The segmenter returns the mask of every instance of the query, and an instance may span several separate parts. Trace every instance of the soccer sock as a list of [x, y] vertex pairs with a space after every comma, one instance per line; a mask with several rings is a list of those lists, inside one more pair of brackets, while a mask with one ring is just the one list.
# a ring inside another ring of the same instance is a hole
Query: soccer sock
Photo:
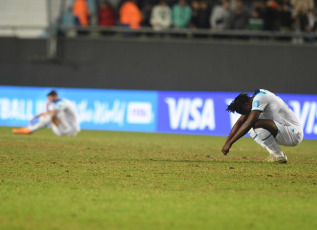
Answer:
[[[271, 133], [265, 129], [259, 128], [252, 131], [256, 134], [255, 137], [251, 130], [251, 134], [249, 130], [250, 137], [254, 136], [253, 139], [259, 144], [263, 147], [264, 147], [268, 150], [270, 154], [274, 154], [277, 157], [284, 157], [284, 155], [275, 139]], [[252, 136], [251, 135], [252, 134]]]
[[257, 133], [255, 132], [253, 128], [251, 128], [248, 133], [249, 133], [249, 134], [253, 140], [263, 147], [265, 148], [266, 147], [263, 143], [263, 142], [259, 137]]
[[51, 120], [51, 116], [47, 115], [43, 115], [39, 117], [38, 122], [29, 126], [28, 127], [31, 132], [33, 132], [39, 129], [47, 127], [50, 124]]

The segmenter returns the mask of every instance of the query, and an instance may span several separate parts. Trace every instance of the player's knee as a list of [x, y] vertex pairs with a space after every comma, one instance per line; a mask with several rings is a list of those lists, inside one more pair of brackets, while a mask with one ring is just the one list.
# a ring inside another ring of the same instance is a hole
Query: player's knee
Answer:
[[257, 135], [258, 136], [262, 139], [264, 139], [268, 136], [272, 134], [267, 130], [263, 128], [258, 128], [254, 129], [254, 130]]
[[257, 135], [252, 127], [248, 132], [248, 133], [250, 136], [250, 137], [254, 139]]

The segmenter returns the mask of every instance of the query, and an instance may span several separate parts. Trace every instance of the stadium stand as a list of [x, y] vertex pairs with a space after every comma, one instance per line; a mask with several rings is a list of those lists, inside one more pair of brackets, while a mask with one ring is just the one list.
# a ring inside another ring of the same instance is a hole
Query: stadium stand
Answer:
[[[243, 0], [243, 7], [245, 5], [249, 19], [241, 27], [229, 26], [221, 30], [213, 28], [209, 25], [208, 19], [219, 1], [215, 0], [210, 0], [198, 1], [195, 0], [186, 2], [193, 10], [194, 6], [202, 2], [208, 3], [208, 7], [203, 11], [199, 8], [195, 9], [192, 20], [186, 27], [182, 28], [170, 27], [160, 31], [154, 30], [149, 23], [142, 23], [142, 27], [136, 32], [139, 35], [153, 37], [152, 35], [167, 35], [173, 37], [180, 35], [185, 38], [237, 39], [252, 40], [267, 40], [290, 41], [297, 44], [305, 42], [315, 42], [317, 37], [317, 21], [315, 15], [315, 9], [310, 9], [309, 13], [294, 7], [289, 0], [270, 0], [266, 1], [258, 0], [254, 1], [248, 0]], [[119, 21], [120, 11], [121, 4], [126, 1], [113, 0], [109, 1], [113, 6], [116, 13], [116, 25], [112, 27], [102, 27], [98, 26], [98, 9], [104, 0], [86, 0], [90, 11], [89, 25], [84, 28], [74, 24], [74, 16], [72, 11], [74, 0], [0, 0], [0, 36], [31, 37], [41, 37], [50, 38], [56, 34], [70, 36], [83, 35], [94, 36], [107, 35], [123, 36], [127, 34], [131, 34], [130, 28], [122, 26]], [[150, 12], [144, 10], [151, 9], [157, 4], [158, 0], [148, 1], [144, 1], [138, 0], [138, 6], [144, 17], [149, 21]], [[202, 27], [196, 25], [194, 21], [202, 17], [207, 24]], [[168, 0], [168, 5], [172, 9], [178, 1]], [[278, 16], [276, 19], [270, 21], [272, 13]], [[238, 2], [234, 0], [229, 3]], [[198, 15], [203, 12], [204, 15]], [[234, 22], [238, 22], [237, 18]]]
[[17, 0], [0, 0], [0, 36], [6, 36], [29, 37], [45, 37], [50, 24], [55, 25], [60, 18], [60, 10], [64, 8], [70, 8], [74, 0], [64, 0], [66, 1], [58, 0], [51, 1], [39, 0], [29, 0], [25, 1]]
[[0, 0], [0, 26], [1, 24], [0, 35], [3, 36], [10, 36], [33, 37], [37, 37], [43, 34], [45, 29], [48, 25], [46, 6], [46, 1], [38, 0], [31, 0], [27, 1], [13, 0], [8, 1], [6, 0]]

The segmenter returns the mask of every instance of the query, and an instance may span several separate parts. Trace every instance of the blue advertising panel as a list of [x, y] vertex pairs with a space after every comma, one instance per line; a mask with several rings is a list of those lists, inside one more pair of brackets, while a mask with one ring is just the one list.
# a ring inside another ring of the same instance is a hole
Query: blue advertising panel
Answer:
[[[106, 90], [96, 89], [82, 89], [60, 88], [55, 88], [61, 98], [66, 98], [72, 101], [76, 106], [79, 115], [80, 125], [82, 129], [93, 129], [127, 131], [139, 131], [152, 132], [156, 131], [157, 97], [157, 92], [151, 91]], [[18, 87], [0, 86], [0, 126], [27, 126], [30, 119], [34, 116], [45, 111], [47, 101], [46, 96], [53, 88], [31, 87]]]
[[[228, 135], [232, 127], [240, 116], [239, 114], [233, 114], [226, 111], [227, 105], [240, 93], [206, 92], [160, 92], [158, 106], [159, 104], [158, 125], [158, 132], [171, 133], [197, 134], [204, 135]], [[283, 94], [276, 94], [283, 99], [294, 112], [303, 125], [305, 139], [317, 139], [317, 95], [305, 95]]]
[[[228, 135], [232, 127], [240, 115], [226, 112], [227, 105], [240, 93], [218, 92], [204, 92], [148, 91], [120, 90], [84, 89], [60, 88], [55, 88], [58, 92], [61, 98], [66, 98], [72, 101], [76, 106], [80, 122], [81, 129], [92, 129], [107, 130], [175, 133], [208, 135]], [[46, 95], [53, 88], [35, 87], [22, 87], [0, 86], [0, 126], [27, 126], [30, 119], [34, 116], [45, 111], [47, 102]], [[317, 139], [317, 95], [276, 94], [284, 100], [293, 111], [303, 125], [305, 139]]]
[[207, 135], [227, 135], [231, 128], [231, 125], [235, 123], [236, 119], [240, 116], [226, 112], [227, 104], [233, 100], [237, 94], [235, 93], [225, 93], [191, 92], [160, 92], [159, 97], [158, 132], [175, 133], [196, 134]]
[[299, 120], [303, 126], [304, 134], [304, 139], [317, 139], [317, 95], [306, 95], [286, 94], [276, 94], [281, 97], [288, 106], [292, 109]]

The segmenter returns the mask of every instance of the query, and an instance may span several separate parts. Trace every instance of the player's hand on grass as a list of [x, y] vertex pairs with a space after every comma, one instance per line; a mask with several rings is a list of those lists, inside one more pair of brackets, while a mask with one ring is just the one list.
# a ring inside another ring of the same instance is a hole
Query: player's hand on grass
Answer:
[[226, 155], [228, 154], [231, 147], [231, 145], [227, 143], [223, 146], [222, 151], [222, 152], [225, 156]]

